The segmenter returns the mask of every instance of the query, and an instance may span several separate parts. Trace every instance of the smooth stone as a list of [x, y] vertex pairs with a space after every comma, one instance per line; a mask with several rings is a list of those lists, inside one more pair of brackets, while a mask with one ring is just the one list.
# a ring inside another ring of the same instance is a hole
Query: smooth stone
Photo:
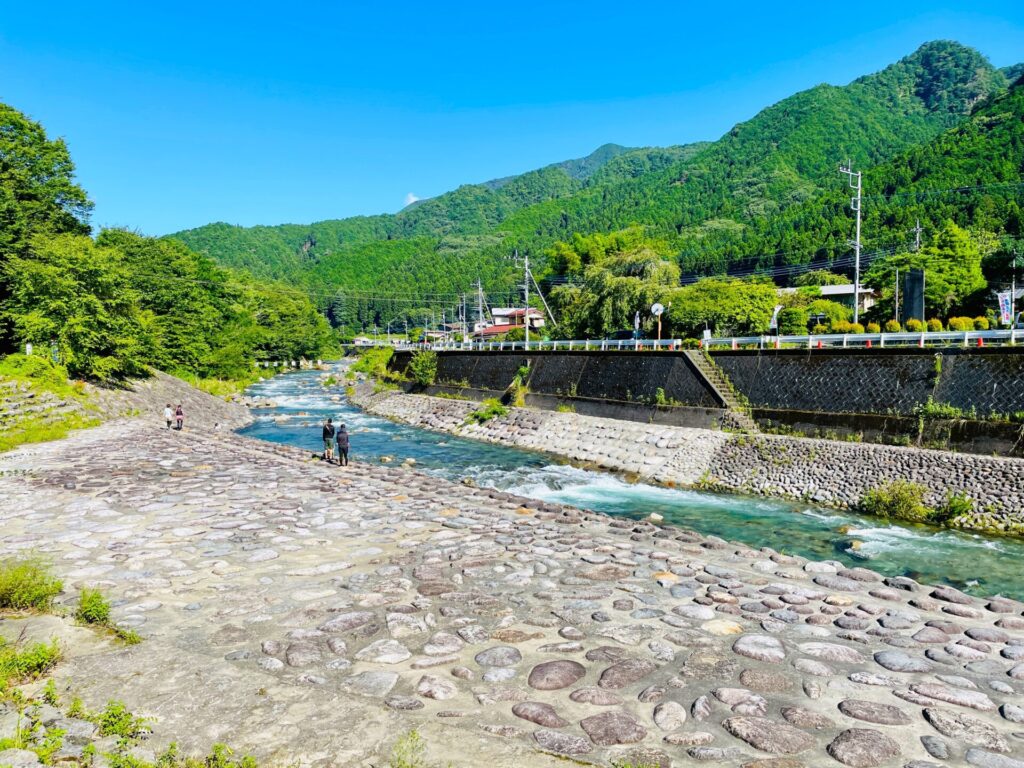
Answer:
[[653, 719], [658, 728], [664, 731], [671, 731], [676, 730], [685, 724], [687, 717], [687, 712], [685, 707], [677, 701], [667, 701], [661, 703], [656, 706], [653, 712]]
[[398, 681], [399, 677], [398, 673], [383, 671], [368, 671], [351, 676], [341, 681], [341, 685], [363, 695], [378, 697], [382, 697], [388, 694]]
[[512, 709], [512, 713], [520, 718], [548, 728], [562, 728], [570, 723], [558, 715], [555, 709], [550, 704], [539, 702], [527, 701], [515, 704]]
[[848, 729], [840, 733], [826, 748], [828, 754], [839, 762], [852, 768], [874, 768], [902, 754], [897, 742], [879, 731], [868, 729]]
[[913, 657], [902, 651], [885, 650], [874, 653], [874, 659], [879, 665], [892, 672], [924, 673], [932, 670], [933, 665], [926, 660]]
[[819, 713], [801, 707], [791, 706], [786, 706], [781, 708], [780, 712], [786, 721], [795, 726], [806, 729], [815, 730], [825, 730], [835, 727], [834, 721], [827, 717]]
[[817, 658], [835, 662], [859, 664], [864, 662], [864, 657], [859, 651], [845, 646], [829, 643], [809, 642], [800, 644], [798, 647], [801, 653]]
[[528, 678], [528, 686], [538, 690], [559, 690], [573, 685], [585, 676], [586, 668], [580, 663], [569, 660], [557, 660], [538, 664], [532, 669]]
[[629, 744], [638, 742], [645, 738], [647, 731], [632, 715], [622, 711], [608, 711], [582, 719], [579, 724], [595, 744], [602, 746], [609, 746], [617, 744]]
[[657, 669], [657, 665], [645, 659], [625, 659], [605, 669], [602, 673], [598, 682], [599, 687], [609, 689], [621, 689], [645, 677]]
[[862, 700], [848, 699], [839, 703], [838, 708], [844, 714], [850, 717], [872, 723], [884, 725], [905, 725], [913, 721], [905, 712], [895, 706]]
[[782, 674], [768, 671], [745, 669], [740, 675], [740, 683], [745, 687], [751, 690], [764, 693], [780, 693], [790, 690], [793, 685], [792, 680]]
[[785, 650], [781, 642], [776, 638], [768, 635], [754, 634], [746, 634], [737, 639], [731, 648], [734, 652], [745, 657], [765, 662], [778, 663], [785, 659]]
[[534, 732], [533, 736], [538, 745], [543, 749], [550, 752], [569, 756], [584, 755], [589, 753], [592, 749], [590, 742], [579, 736], [546, 729], [540, 729]]
[[572, 692], [569, 697], [573, 701], [579, 703], [584, 703], [599, 706], [613, 706], [622, 704], [621, 698], [601, 688], [592, 686], [578, 689]]
[[797, 754], [806, 750], [814, 745], [814, 739], [806, 733], [791, 726], [763, 717], [731, 717], [721, 723], [725, 730], [735, 737], [762, 751], [774, 754]]
[[965, 758], [969, 764], [981, 768], [1024, 768], [1024, 761], [1003, 755], [990, 752], [976, 747], [972, 747], [965, 753]]
[[477, 664], [486, 667], [514, 667], [522, 661], [522, 656], [519, 650], [510, 646], [496, 646], [480, 652], [474, 658]]
[[945, 685], [928, 683], [919, 683], [910, 685], [911, 691], [919, 695], [948, 703], [984, 711], [995, 711], [996, 706], [987, 695], [979, 691], [973, 691], [954, 688]]
[[431, 675], [423, 675], [417, 683], [416, 691], [419, 696], [436, 700], [445, 700], [451, 698], [457, 694], [458, 690], [455, 684], [446, 679]]
[[402, 663], [413, 656], [407, 647], [392, 639], [381, 639], [370, 644], [355, 654], [357, 660], [379, 663], [392, 664]]
[[947, 760], [951, 754], [947, 743], [943, 740], [937, 737], [930, 735], [923, 735], [921, 739], [922, 744], [929, 755], [941, 760]]
[[1008, 745], [1000, 733], [990, 724], [980, 719], [962, 712], [935, 707], [928, 707], [923, 710], [924, 717], [929, 724], [942, 734], [956, 741], [1000, 752], [1008, 751]]
[[400, 711], [410, 711], [424, 708], [423, 702], [411, 696], [390, 696], [385, 699], [385, 705], [392, 709]]

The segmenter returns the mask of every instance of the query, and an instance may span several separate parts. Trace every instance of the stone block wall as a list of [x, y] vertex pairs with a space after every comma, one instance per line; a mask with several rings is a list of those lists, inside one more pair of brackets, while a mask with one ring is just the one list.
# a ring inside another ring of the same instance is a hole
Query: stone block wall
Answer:
[[981, 417], [1024, 410], [1024, 350], [1018, 349], [880, 349], [725, 351], [712, 354], [715, 361], [754, 408], [831, 413], [911, 414], [916, 406], [927, 402], [929, 398], [969, 411], [973, 406]]

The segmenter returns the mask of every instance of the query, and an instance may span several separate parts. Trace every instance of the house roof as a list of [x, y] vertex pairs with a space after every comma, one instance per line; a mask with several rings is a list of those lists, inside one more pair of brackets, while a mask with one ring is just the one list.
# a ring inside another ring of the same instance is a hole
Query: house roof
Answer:
[[518, 327], [510, 324], [504, 324], [500, 325], [496, 325], [488, 326], [477, 331], [472, 335], [477, 336], [491, 336], [505, 334]]

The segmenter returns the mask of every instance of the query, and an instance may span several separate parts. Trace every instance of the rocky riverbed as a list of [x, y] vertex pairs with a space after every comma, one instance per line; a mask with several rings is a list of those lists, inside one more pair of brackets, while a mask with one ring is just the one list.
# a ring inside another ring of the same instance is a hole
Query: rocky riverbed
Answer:
[[430, 759], [456, 766], [565, 765], [558, 755], [585, 762], [766, 768], [970, 765], [992, 768], [1024, 768], [1024, 604], [1002, 599], [982, 599], [830, 562], [814, 562], [666, 528], [448, 483], [407, 468], [360, 464], [343, 469], [312, 459], [307, 451], [206, 431], [167, 432], [154, 418], [110, 423], [55, 443], [29, 446], [0, 456], [0, 556], [37, 551], [49, 557], [66, 582], [69, 604], [81, 586], [99, 586], [115, 599], [115, 618], [146, 638], [131, 649], [67, 634], [68, 658], [56, 677], [94, 708], [112, 697], [155, 719], [153, 749], [174, 739], [197, 753], [222, 740], [275, 765], [382, 765], [395, 737], [416, 727], [427, 741]]

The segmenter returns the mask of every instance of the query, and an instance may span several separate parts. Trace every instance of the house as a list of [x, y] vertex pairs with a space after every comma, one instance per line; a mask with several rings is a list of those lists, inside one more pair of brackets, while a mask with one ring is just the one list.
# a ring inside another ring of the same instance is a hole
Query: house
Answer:
[[[819, 287], [821, 298], [841, 304], [852, 310], [853, 306], [854, 285], [850, 283], [837, 285], [824, 285]], [[878, 295], [873, 289], [867, 287], [862, 284], [859, 291], [860, 295], [860, 312], [864, 312], [876, 304]], [[776, 289], [779, 295], [792, 294], [802, 289], [789, 287]]]
[[528, 321], [531, 330], [539, 329], [545, 325], [544, 313], [531, 307], [527, 309], [521, 308], [494, 308], [491, 313], [493, 320], [492, 326], [510, 326], [511, 328], [524, 327]]

